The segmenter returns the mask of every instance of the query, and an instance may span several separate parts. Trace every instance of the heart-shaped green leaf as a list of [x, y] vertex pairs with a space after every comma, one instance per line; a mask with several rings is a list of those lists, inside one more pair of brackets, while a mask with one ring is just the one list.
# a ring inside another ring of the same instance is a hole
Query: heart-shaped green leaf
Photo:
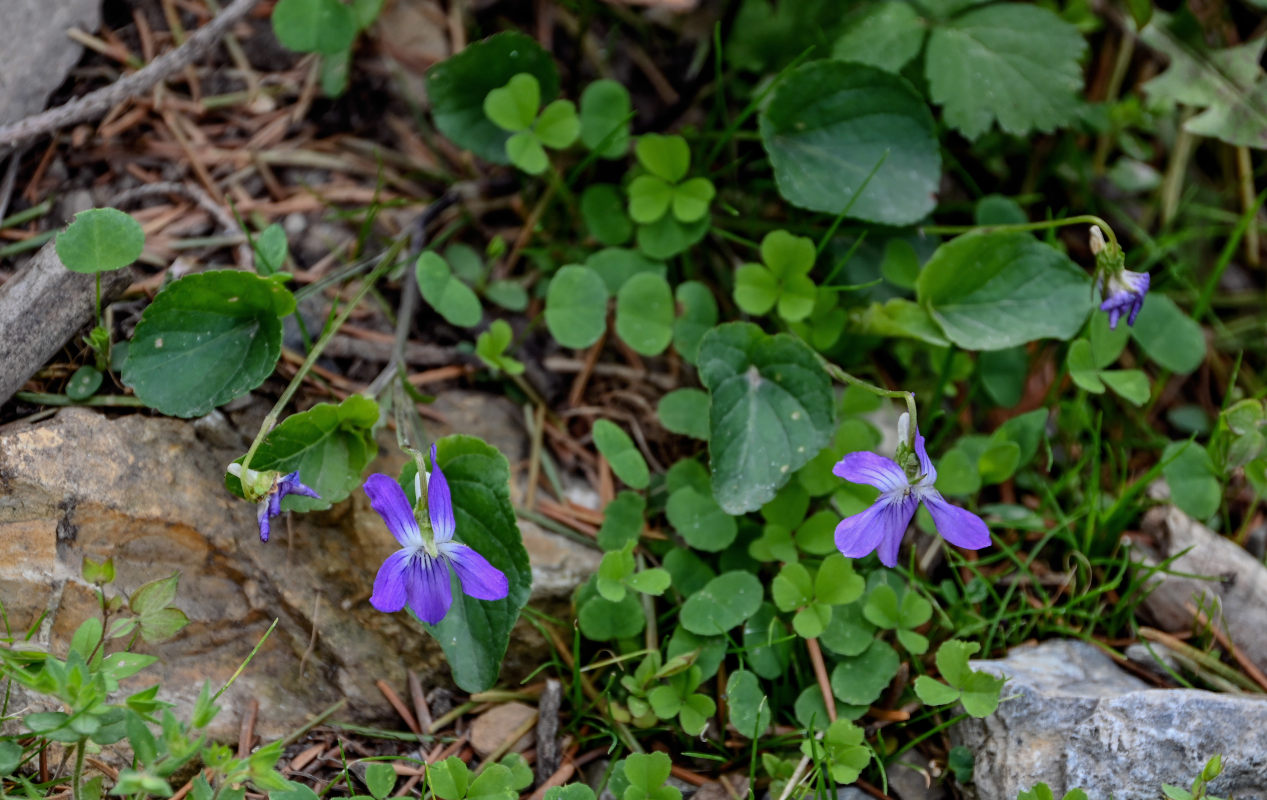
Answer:
[[643, 167], [669, 184], [676, 184], [684, 178], [689, 170], [690, 160], [689, 146], [681, 136], [671, 135], [647, 134], [640, 137], [635, 146], [636, 157]]
[[484, 314], [477, 297], [471, 289], [454, 275], [448, 263], [437, 253], [428, 250], [420, 255], [416, 264], [416, 274], [419, 291], [428, 304], [449, 323], [461, 327], [472, 327], [478, 324]]
[[905, 79], [869, 66], [838, 61], [818, 61], [803, 65], [789, 72], [778, 85], [759, 119], [762, 140], [771, 160], [779, 193], [796, 206], [834, 215], [849, 209], [850, 217], [883, 224], [902, 225], [916, 222], [934, 208], [941, 170], [940, 149], [935, 134], [933, 118], [919, 93]]
[[755, 613], [761, 604], [764, 593], [760, 580], [752, 573], [744, 571], [730, 571], [718, 576], [687, 598], [680, 611], [680, 622], [687, 630], [700, 635], [720, 635], [741, 624]]
[[926, 306], [953, 343], [970, 350], [992, 350], [1008, 348], [1041, 338], [1071, 339], [1081, 329], [1091, 309], [1091, 282], [1087, 273], [1059, 251], [1023, 232], [963, 235], [939, 247], [919, 274], [916, 297]]
[[287, 49], [298, 52], [313, 52], [334, 56], [350, 48], [360, 27], [353, 9], [338, 0], [280, 0], [274, 8], [271, 21], [274, 32], [279, 42]]
[[[373, 400], [361, 395], [352, 395], [340, 404], [320, 403], [310, 409], [289, 416], [266, 436], [252, 460], [251, 469], [258, 471], [274, 471], [285, 474], [298, 470], [301, 483], [317, 491], [319, 499], [290, 494], [281, 500], [283, 510], [309, 511], [329, 508], [334, 503], [344, 500], [361, 482], [362, 473], [377, 453], [374, 430], [379, 420], [379, 407]], [[240, 480], [235, 475], [225, 474], [225, 486], [236, 495], [243, 496]]]
[[593, 436], [594, 442], [599, 451], [608, 461], [614, 473], [632, 489], [645, 489], [649, 483], [649, 473], [645, 460], [627, 433], [609, 420], [599, 419], [593, 424]]
[[241, 271], [227, 270], [188, 275], [164, 288], [144, 311], [129, 346], [121, 377], [147, 405], [171, 416], [199, 417], [260, 385], [272, 372], [280, 354], [282, 334], [281, 318], [295, 310], [294, 296], [277, 282]]
[[657, 355], [667, 349], [672, 339], [674, 318], [674, 305], [672, 291], [667, 281], [660, 275], [650, 272], [643, 272], [630, 277], [617, 292], [615, 326], [617, 335], [637, 353], [648, 356]]
[[710, 453], [714, 495], [722, 509], [733, 515], [755, 510], [773, 498], [794, 472], [825, 448], [834, 429], [834, 407], [830, 380], [810, 348], [786, 334], [771, 336], [749, 323], [727, 323], [709, 332], [700, 343], [699, 377], [710, 392]]
[[580, 138], [585, 146], [601, 158], [612, 159], [622, 158], [628, 153], [630, 136], [629, 132], [632, 109], [629, 92], [619, 82], [608, 79], [601, 79], [590, 83], [582, 93], [580, 101]]
[[80, 211], [67, 229], [58, 234], [55, 240], [55, 249], [59, 259], [66, 268], [76, 272], [91, 274], [119, 269], [133, 263], [142, 253], [145, 238], [142, 228], [130, 215], [111, 207]]
[[536, 119], [540, 103], [540, 85], [536, 77], [529, 73], [520, 73], [513, 76], [505, 85], [492, 90], [485, 97], [483, 106], [486, 116], [499, 127], [510, 132], [527, 131]]
[[484, 108], [484, 100], [490, 92], [505, 85], [517, 74], [528, 73], [537, 78], [542, 103], [552, 101], [558, 93], [558, 74], [551, 55], [531, 37], [517, 31], [507, 31], [472, 44], [429, 70], [426, 83], [436, 127], [449, 139], [486, 160], [496, 163], [509, 163], [505, 144], [510, 135], [486, 116]]
[[580, 122], [577, 116], [574, 104], [568, 100], [557, 100], [547, 105], [534, 126], [534, 131], [544, 145], [553, 149], [563, 149], [572, 145], [580, 134]]
[[551, 280], [546, 299], [545, 316], [547, 327], [555, 340], [566, 347], [581, 348], [588, 347], [598, 340], [606, 328], [608, 292], [603, 280], [593, 269], [578, 265], [568, 265], [559, 269]]

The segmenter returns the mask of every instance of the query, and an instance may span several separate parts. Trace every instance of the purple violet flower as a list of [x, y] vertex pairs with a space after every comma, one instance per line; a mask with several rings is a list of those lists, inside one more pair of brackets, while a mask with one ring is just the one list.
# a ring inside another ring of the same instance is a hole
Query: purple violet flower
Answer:
[[927, 507], [942, 537], [956, 546], [974, 550], [988, 546], [991, 542], [987, 526], [977, 515], [948, 503], [934, 487], [937, 474], [926, 452], [924, 437], [916, 430], [914, 440], [914, 454], [917, 464], [912, 460], [909, 442], [909, 416], [904, 413], [899, 421], [899, 457], [911, 467], [907, 471], [892, 459], [869, 452], [848, 453], [832, 470], [835, 475], [851, 482], [871, 485], [882, 491], [870, 508], [843, 520], [836, 526], [835, 543], [842, 554], [850, 558], [861, 558], [876, 550], [881, 563], [888, 567], [896, 566], [899, 546], [920, 501]]
[[1150, 285], [1150, 276], [1146, 273], [1138, 273], [1124, 269], [1101, 280], [1101, 294], [1104, 299], [1100, 306], [1100, 310], [1108, 312], [1110, 328], [1115, 329], [1120, 317], [1129, 310], [1127, 325], [1132, 327], [1141, 308]]
[[300, 482], [299, 472], [295, 471], [283, 476], [274, 471], [259, 471], [248, 469], [244, 472], [240, 463], [235, 462], [228, 465], [227, 472], [240, 480], [246, 499], [259, 498], [257, 515], [261, 542], [268, 542], [271, 530], [271, 519], [281, 514], [281, 500], [289, 494], [293, 494], [320, 499], [320, 495], [316, 491]]
[[426, 535], [401, 486], [388, 475], [372, 474], [363, 487], [374, 509], [383, 519], [389, 530], [402, 547], [386, 559], [378, 572], [370, 602], [378, 610], [390, 613], [408, 606], [424, 623], [437, 624], [444, 618], [452, 603], [451, 571], [456, 572], [463, 592], [468, 596], [483, 600], [498, 600], [508, 596], [508, 577], [469, 546], [453, 541], [456, 525], [449, 486], [436, 461], [436, 449], [433, 443], [431, 450], [432, 472], [427, 480], [427, 506], [429, 521]]

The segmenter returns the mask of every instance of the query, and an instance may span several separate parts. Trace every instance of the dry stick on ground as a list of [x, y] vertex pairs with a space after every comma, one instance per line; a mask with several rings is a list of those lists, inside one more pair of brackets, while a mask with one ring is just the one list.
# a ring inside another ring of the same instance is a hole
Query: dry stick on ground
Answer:
[[160, 56], [144, 68], [105, 87], [71, 101], [63, 105], [0, 127], [0, 152], [32, 138], [52, 132], [64, 127], [101, 116], [124, 100], [143, 94], [170, 76], [201, 58], [225, 33], [231, 26], [246, 16], [260, 0], [234, 0], [225, 10], [187, 39], [184, 44]]
[[[5, 402], [82, 328], [93, 322], [96, 308], [96, 278], [92, 275], [76, 273], [65, 268], [56, 254], [54, 242], [50, 241], [41, 248], [22, 269], [0, 286], [0, 403]], [[100, 274], [102, 308], [123, 293], [132, 281], [133, 273], [129, 268]]]
[[562, 683], [556, 679], [548, 679], [544, 690], [538, 702], [538, 713], [539, 717], [536, 732], [537, 757], [536, 776], [539, 782], [544, 783], [559, 769], [560, 757], [558, 734], [559, 728], [559, 714], [563, 693]]
[[190, 199], [206, 211], [218, 224], [226, 236], [237, 236], [242, 238], [236, 249], [238, 266], [248, 271], [254, 269], [253, 253], [249, 244], [242, 235], [240, 227], [230, 214], [205, 191], [201, 187], [173, 181], [142, 185], [115, 195], [111, 200], [111, 205], [116, 208], [145, 198], [167, 195], [177, 195]]
[[1234, 659], [1254, 682], [1267, 691], [1267, 677], [1254, 662], [1244, 655], [1220, 626], [1216, 625], [1204, 611], [1195, 607], [1190, 602], [1184, 605], [1192, 615], [1197, 623], [1203, 628], [1209, 629], [1220, 644]]

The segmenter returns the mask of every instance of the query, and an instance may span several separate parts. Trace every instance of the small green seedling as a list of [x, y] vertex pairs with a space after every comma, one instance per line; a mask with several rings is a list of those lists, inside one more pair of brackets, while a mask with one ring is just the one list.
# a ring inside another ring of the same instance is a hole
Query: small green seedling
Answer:
[[483, 108], [488, 119], [504, 130], [512, 133], [506, 144], [506, 153], [511, 163], [530, 174], [539, 175], [549, 167], [549, 160], [544, 148], [563, 149], [572, 145], [580, 135], [581, 125], [574, 104], [567, 100], [554, 100], [538, 113], [540, 105], [541, 87], [536, 77], [528, 73], [520, 73], [513, 76], [507, 84], [489, 92], [484, 101]]
[[281, 225], [274, 223], [267, 227], [257, 235], [252, 243], [255, 259], [255, 265], [257, 273], [265, 278], [283, 271], [289, 253], [286, 234]]
[[822, 739], [808, 739], [802, 742], [801, 747], [802, 753], [817, 763], [825, 763], [833, 780], [842, 785], [854, 782], [871, 760], [871, 750], [863, 744], [864, 733], [861, 728], [849, 721], [841, 719], [831, 724], [826, 730]]
[[[1053, 792], [1049, 786], [1045, 783], [1039, 783], [1029, 790], [1024, 790], [1018, 793], [1017, 800], [1055, 800]], [[1062, 800], [1087, 800], [1087, 795], [1085, 791], [1079, 788], [1073, 788], [1064, 794]]]
[[493, 322], [488, 330], [481, 333], [477, 339], [475, 349], [476, 356], [492, 370], [504, 372], [509, 375], [518, 375], [523, 373], [525, 367], [522, 363], [506, 354], [506, 350], [513, 340], [513, 332], [510, 325], [505, 320], [499, 319]]
[[628, 589], [645, 594], [660, 596], [669, 588], [671, 581], [669, 573], [661, 567], [638, 570], [633, 552], [636, 541], [629, 541], [623, 548], [606, 553], [601, 561], [597, 574], [597, 589], [603, 597], [613, 602], [619, 602], [624, 598]]
[[1163, 784], [1162, 789], [1165, 796], [1171, 800], [1223, 800], [1208, 793], [1208, 784], [1217, 778], [1222, 772], [1221, 754], [1216, 754], [1205, 764], [1201, 772], [1194, 780], [1188, 789], [1168, 784]]

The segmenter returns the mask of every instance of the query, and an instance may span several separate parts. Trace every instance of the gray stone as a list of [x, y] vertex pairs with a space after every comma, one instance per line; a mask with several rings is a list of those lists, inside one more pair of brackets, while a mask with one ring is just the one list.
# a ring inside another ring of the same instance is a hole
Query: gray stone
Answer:
[[[1267, 567], [1231, 540], [1214, 532], [1171, 505], [1155, 507], [1145, 514], [1141, 527], [1157, 543], [1156, 551], [1139, 545], [1131, 552], [1136, 561], [1148, 565], [1155, 565], [1172, 558], [1166, 571], [1174, 574], [1158, 573], [1153, 582], [1154, 587], [1140, 607], [1159, 627], [1169, 631], [1192, 630], [1194, 608], [1204, 608], [1206, 614], [1219, 621], [1242, 653], [1262, 669], [1267, 671]], [[1201, 579], [1181, 575], [1208, 576]]]
[[1188, 785], [1212, 755], [1223, 754], [1224, 774], [1209, 787], [1212, 795], [1249, 800], [1267, 800], [1267, 698], [1176, 689], [1150, 689], [1143, 681], [1124, 672], [1096, 646], [1080, 641], [1053, 640], [1041, 644], [1014, 648], [1004, 660], [972, 661], [973, 668], [1009, 677], [998, 711], [982, 720], [968, 719], [951, 729], [952, 743], [968, 746], [975, 756], [974, 784], [981, 800], [1011, 800], [1037, 783], [1046, 782], [1058, 798], [1072, 788], [1083, 788], [1093, 800], [1112, 797], [1118, 800], [1155, 800], [1162, 784]]
[[63, 81], [82, 53], [82, 47], [66, 35], [71, 27], [94, 33], [100, 25], [100, 0], [5, 0], [0, 5], [0, 27], [4, 32], [4, 47], [0, 49], [0, 125], [14, 122], [44, 109], [49, 96]]
[[[80, 578], [82, 557], [115, 558], [118, 590], [130, 592], [146, 581], [181, 571], [176, 604], [192, 621], [175, 639], [144, 650], [160, 657], [159, 663], [137, 676], [146, 686], [161, 680], [161, 698], [188, 710], [206, 679], [217, 688], [230, 677], [276, 618], [279, 626], [221, 701], [227, 710], [216, 718], [212, 733], [220, 738], [236, 739], [241, 708], [253, 698], [260, 700], [259, 734], [266, 738], [285, 735], [334, 702], [347, 698], [347, 715], [367, 721], [395, 719], [374, 682], [381, 679], [403, 691], [407, 669], [419, 673], [425, 685], [447, 684], [451, 679], [438, 646], [407, 615], [378, 613], [367, 602], [379, 564], [397, 547], [361, 491], [328, 511], [277, 519], [270, 543], [259, 542], [254, 507], [230, 495], [223, 487], [224, 467], [243, 450], [224, 446], [229, 436], [220, 420], [202, 424], [138, 415], [115, 417], [71, 407], [38, 425], [12, 424], [0, 431], [0, 597], [12, 628], [22, 630], [47, 614], [35, 641], [61, 656], [78, 623], [95, 612], [93, 591]], [[524, 535], [536, 581], [543, 587], [533, 601], [556, 603], [597, 561], [597, 555], [580, 545], [534, 527]], [[514, 405], [493, 396], [468, 393], [447, 402], [463, 410], [460, 429], [505, 447], [512, 464], [526, 452], [525, 442], [511, 440]], [[509, 680], [537, 668], [547, 646], [533, 626], [521, 622], [512, 637], [504, 674]], [[380, 437], [381, 456], [370, 469], [395, 474], [403, 463], [389, 430]], [[438, 425], [431, 433], [440, 436], [451, 431]]]
[[916, 769], [908, 764], [899, 762], [888, 767], [886, 771], [889, 793], [900, 800], [943, 800], [947, 794], [944, 784], [933, 780], [932, 773], [927, 770]]

